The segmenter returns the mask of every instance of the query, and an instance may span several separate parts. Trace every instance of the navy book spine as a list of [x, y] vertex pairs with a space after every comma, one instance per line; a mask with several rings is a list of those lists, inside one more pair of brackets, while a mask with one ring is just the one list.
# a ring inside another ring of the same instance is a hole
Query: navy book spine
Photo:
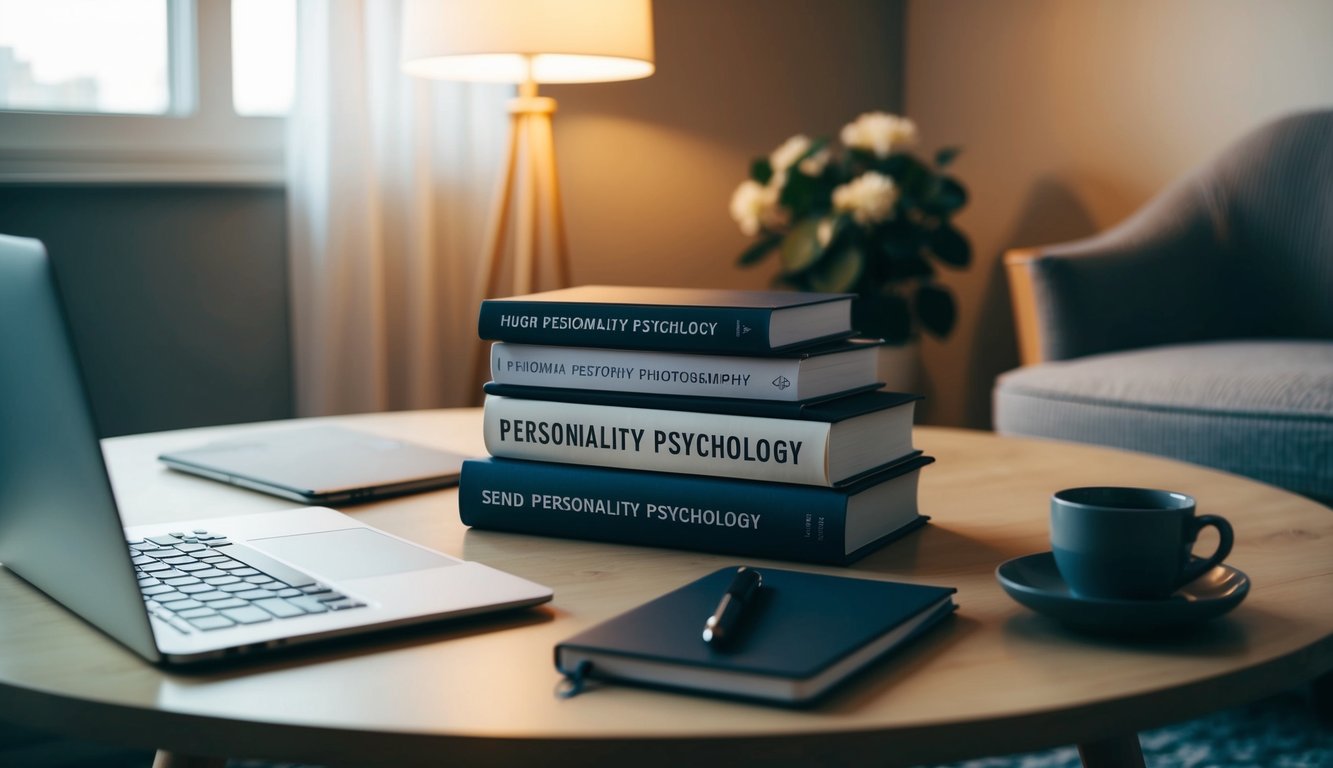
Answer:
[[759, 354], [773, 351], [769, 344], [769, 325], [773, 310], [769, 308], [671, 305], [667, 306], [619, 304], [502, 301], [485, 301], [481, 306], [477, 329], [481, 338], [516, 343], [710, 353], [725, 352]]
[[[460, 480], [459, 509], [464, 525], [500, 531], [838, 565], [846, 565], [886, 542], [923, 524], [927, 519], [920, 515], [886, 537], [850, 553], [844, 551], [847, 499], [864, 485], [848, 490], [526, 461], [486, 458], [465, 460]], [[921, 456], [885, 473], [883, 483], [932, 461]]]

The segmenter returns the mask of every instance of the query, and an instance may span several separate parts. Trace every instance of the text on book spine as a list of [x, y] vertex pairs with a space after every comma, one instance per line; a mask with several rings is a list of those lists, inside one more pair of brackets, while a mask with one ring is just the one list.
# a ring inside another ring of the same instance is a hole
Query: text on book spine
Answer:
[[563, 331], [601, 331], [619, 333], [701, 336], [717, 336], [718, 322], [595, 317], [571, 315], [551, 315], [499, 314], [499, 328], [537, 329]]
[[662, 522], [686, 525], [749, 529], [759, 529], [761, 514], [708, 508], [637, 502], [617, 499], [538, 493], [527, 494], [486, 489], [482, 491], [482, 503], [514, 509], [531, 508], [549, 511], [570, 512], [639, 519], [648, 522]]
[[804, 440], [771, 439], [713, 433], [654, 429], [645, 447], [648, 430], [642, 428], [620, 427], [589, 424], [501, 418], [499, 422], [499, 442], [526, 443], [559, 446], [573, 446], [616, 451], [651, 452], [661, 454], [721, 458], [740, 461], [798, 465]]

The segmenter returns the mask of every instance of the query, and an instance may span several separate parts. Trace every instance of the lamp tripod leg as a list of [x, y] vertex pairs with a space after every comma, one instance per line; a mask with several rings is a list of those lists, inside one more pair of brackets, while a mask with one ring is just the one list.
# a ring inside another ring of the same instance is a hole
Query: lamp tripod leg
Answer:
[[[504, 170], [492, 204], [490, 227], [486, 240], [485, 259], [478, 274], [479, 300], [495, 296], [498, 290], [511, 208], [518, 165], [521, 125], [520, 114], [511, 114], [510, 133]], [[473, 360], [471, 381], [478, 386], [488, 378], [490, 364], [489, 343], [478, 342]]]

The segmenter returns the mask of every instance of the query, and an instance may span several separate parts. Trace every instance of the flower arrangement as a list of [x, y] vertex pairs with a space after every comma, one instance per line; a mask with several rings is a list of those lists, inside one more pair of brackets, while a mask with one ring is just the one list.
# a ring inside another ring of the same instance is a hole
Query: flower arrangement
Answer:
[[968, 239], [951, 224], [951, 217], [967, 203], [966, 188], [943, 171], [959, 153], [956, 148], [940, 149], [929, 165], [907, 150], [917, 142], [916, 126], [908, 119], [882, 112], [865, 113], [841, 129], [840, 139], [845, 151], [837, 157], [828, 140], [795, 135], [769, 155], [752, 162], [749, 178], [740, 184], [731, 197], [730, 212], [744, 234], [758, 239], [738, 257], [742, 266], [757, 264], [775, 250], [781, 259], [778, 282], [801, 290], [855, 293], [854, 322], [859, 331], [900, 344], [916, 336], [918, 326], [942, 339], [952, 331], [957, 313], [951, 292], [934, 281], [936, 262], [958, 268], [967, 266], [972, 255]]

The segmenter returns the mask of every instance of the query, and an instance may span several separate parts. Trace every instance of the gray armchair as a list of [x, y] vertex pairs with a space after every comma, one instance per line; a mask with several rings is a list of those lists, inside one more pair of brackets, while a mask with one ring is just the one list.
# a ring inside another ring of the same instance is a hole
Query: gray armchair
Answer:
[[993, 394], [997, 432], [1101, 444], [1163, 455], [1242, 474], [1333, 504], [1333, 110], [1290, 116], [1256, 130], [1209, 164], [1170, 186], [1119, 226], [1085, 240], [1006, 254], [1023, 367], [1000, 376]]

